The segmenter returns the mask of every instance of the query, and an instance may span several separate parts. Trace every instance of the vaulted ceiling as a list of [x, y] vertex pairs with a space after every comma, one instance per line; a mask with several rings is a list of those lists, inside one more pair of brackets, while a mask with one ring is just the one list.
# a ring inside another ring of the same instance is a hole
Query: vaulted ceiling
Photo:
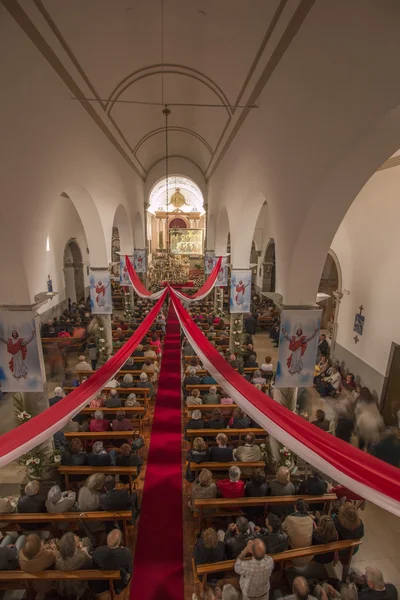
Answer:
[[36, 0], [30, 3], [14, 0], [7, 0], [7, 8], [71, 90], [71, 99], [76, 97], [143, 179], [154, 165], [165, 158], [165, 118], [162, 112], [164, 103], [170, 106], [168, 145], [170, 156], [183, 157], [197, 165], [207, 179], [240, 128], [249, 109], [239, 107], [248, 104], [253, 105], [297, 30], [313, 3], [308, 0], [187, 0], [164, 0], [163, 9], [161, 0]]

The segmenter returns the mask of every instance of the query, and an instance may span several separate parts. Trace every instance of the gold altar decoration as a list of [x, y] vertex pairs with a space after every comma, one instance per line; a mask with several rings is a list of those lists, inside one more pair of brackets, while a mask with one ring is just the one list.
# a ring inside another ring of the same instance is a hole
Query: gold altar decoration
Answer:
[[150, 290], [154, 291], [159, 289], [166, 280], [170, 283], [181, 284], [186, 283], [189, 279], [189, 269], [190, 263], [187, 257], [179, 255], [172, 255], [171, 253], [164, 251], [156, 253], [148, 270], [147, 274], [150, 285]]
[[176, 254], [199, 255], [203, 255], [203, 231], [199, 229], [172, 229], [169, 234], [170, 236], [170, 252]]
[[186, 201], [185, 196], [180, 192], [180, 188], [176, 188], [176, 189], [175, 193], [171, 196], [170, 203], [171, 204], [176, 208], [180, 208], [185, 205], [190, 205], [190, 202]]

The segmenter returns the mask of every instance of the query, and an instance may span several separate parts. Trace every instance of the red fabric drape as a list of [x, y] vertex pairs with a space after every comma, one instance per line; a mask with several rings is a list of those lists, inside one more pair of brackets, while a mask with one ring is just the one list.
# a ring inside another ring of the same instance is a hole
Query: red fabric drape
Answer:
[[[222, 257], [219, 258], [212, 272], [203, 285], [196, 293], [191, 296], [177, 292], [179, 298], [186, 301], [199, 301], [208, 295], [214, 286], [222, 261]], [[133, 286], [137, 294], [141, 297], [153, 300], [158, 299], [163, 292], [163, 290], [153, 293], [149, 292], [142, 283], [128, 256], [126, 256], [126, 266]]]
[[111, 380], [139, 344], [158, 314], [169, 291], [165, 290], [161, 298], [128, 341], [97, 371], [86, 381], [54, 406], [46, 410], [22, 425], [0, 437], [0, 466], [3, 466], [16, 459], [47, 439], [59, 430], [101, 391], [107, 382]]
[[171, 289], [171, 297], [181, 325], [193, 348], [205, 365], [207, 369], [218, 382], [252, 418], [276, 438], [306, 460], [364, 498], [369, 499], [395, 514], [400, 515], [400, 481], [398, 469], [317, 428], [284, 407], [254, 387], [229, 365], [198, 328], [177, 298], [175, 292]]

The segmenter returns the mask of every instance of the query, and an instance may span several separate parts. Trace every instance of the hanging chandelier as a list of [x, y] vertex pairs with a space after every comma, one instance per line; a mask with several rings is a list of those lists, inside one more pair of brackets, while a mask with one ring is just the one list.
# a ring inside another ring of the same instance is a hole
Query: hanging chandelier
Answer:
[[151, 265], [149, 267], [148, 274], [149, 284], [152, 291], [160, 288], [167, 282], [175, 284], [182, 284], [187, 282], [189, 278], [189, 272], [190, 262], [186, 256], [172, 253], [170, 248], [169, 225], [169, 171], [168, 118], [171, 112], [166, 103], [162, 112], [165, 118], [165, 159], [166, 169], [165, 173], [166, 189], [166, 224], [167, 228], [166, 245], [166, 249], [157, 250], [153, 256]]

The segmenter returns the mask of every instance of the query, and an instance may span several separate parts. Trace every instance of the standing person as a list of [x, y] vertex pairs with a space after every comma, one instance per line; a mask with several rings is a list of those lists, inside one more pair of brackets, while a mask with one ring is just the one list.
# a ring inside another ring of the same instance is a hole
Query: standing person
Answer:
[[318, 347], [318, 353], [322, 356], [323, 356], [327, 357], [329, 353], [330, 347], [325, 334], [321, 334], [320, 337]]
[[253, 315], [248, 315], [244, 320], [244, 324], [245, 330], [248, 334], [253, 335], [257, 334], [256, 333], [256, 320]]
[[88, 347], [88, 352], [89, 358], [91, 362], [91, 366], [93, 371], [96, 370], [97, 363], [98, 359], [98, 352], [96, 342], [94, 337], [89, 338], [87, 349]]
[[325, 413], [323, 410], [319, 409], [316, 412], [316, 420], [311, 422], [312, 425], [314, 425], [324, 431], [328, 432], [329, 430], [330, 424], [329, 420], [325, 419]]
[[[259, 600], [268, 600], [269, 596], [270, 582], [270, 578], [274, 568], [274, 562], [272, 558], [266, 555], [265, 543], [260, 539], [249, 541], [247, 545], [237, 558], [234, 569], [236, 573], [240, 575], [240, 585], [243, 595], [243, 600], [252, 600], [256, 598]], [[248, 554], [252, 555], [251, 560], [247, 561], [245, 559]]]

